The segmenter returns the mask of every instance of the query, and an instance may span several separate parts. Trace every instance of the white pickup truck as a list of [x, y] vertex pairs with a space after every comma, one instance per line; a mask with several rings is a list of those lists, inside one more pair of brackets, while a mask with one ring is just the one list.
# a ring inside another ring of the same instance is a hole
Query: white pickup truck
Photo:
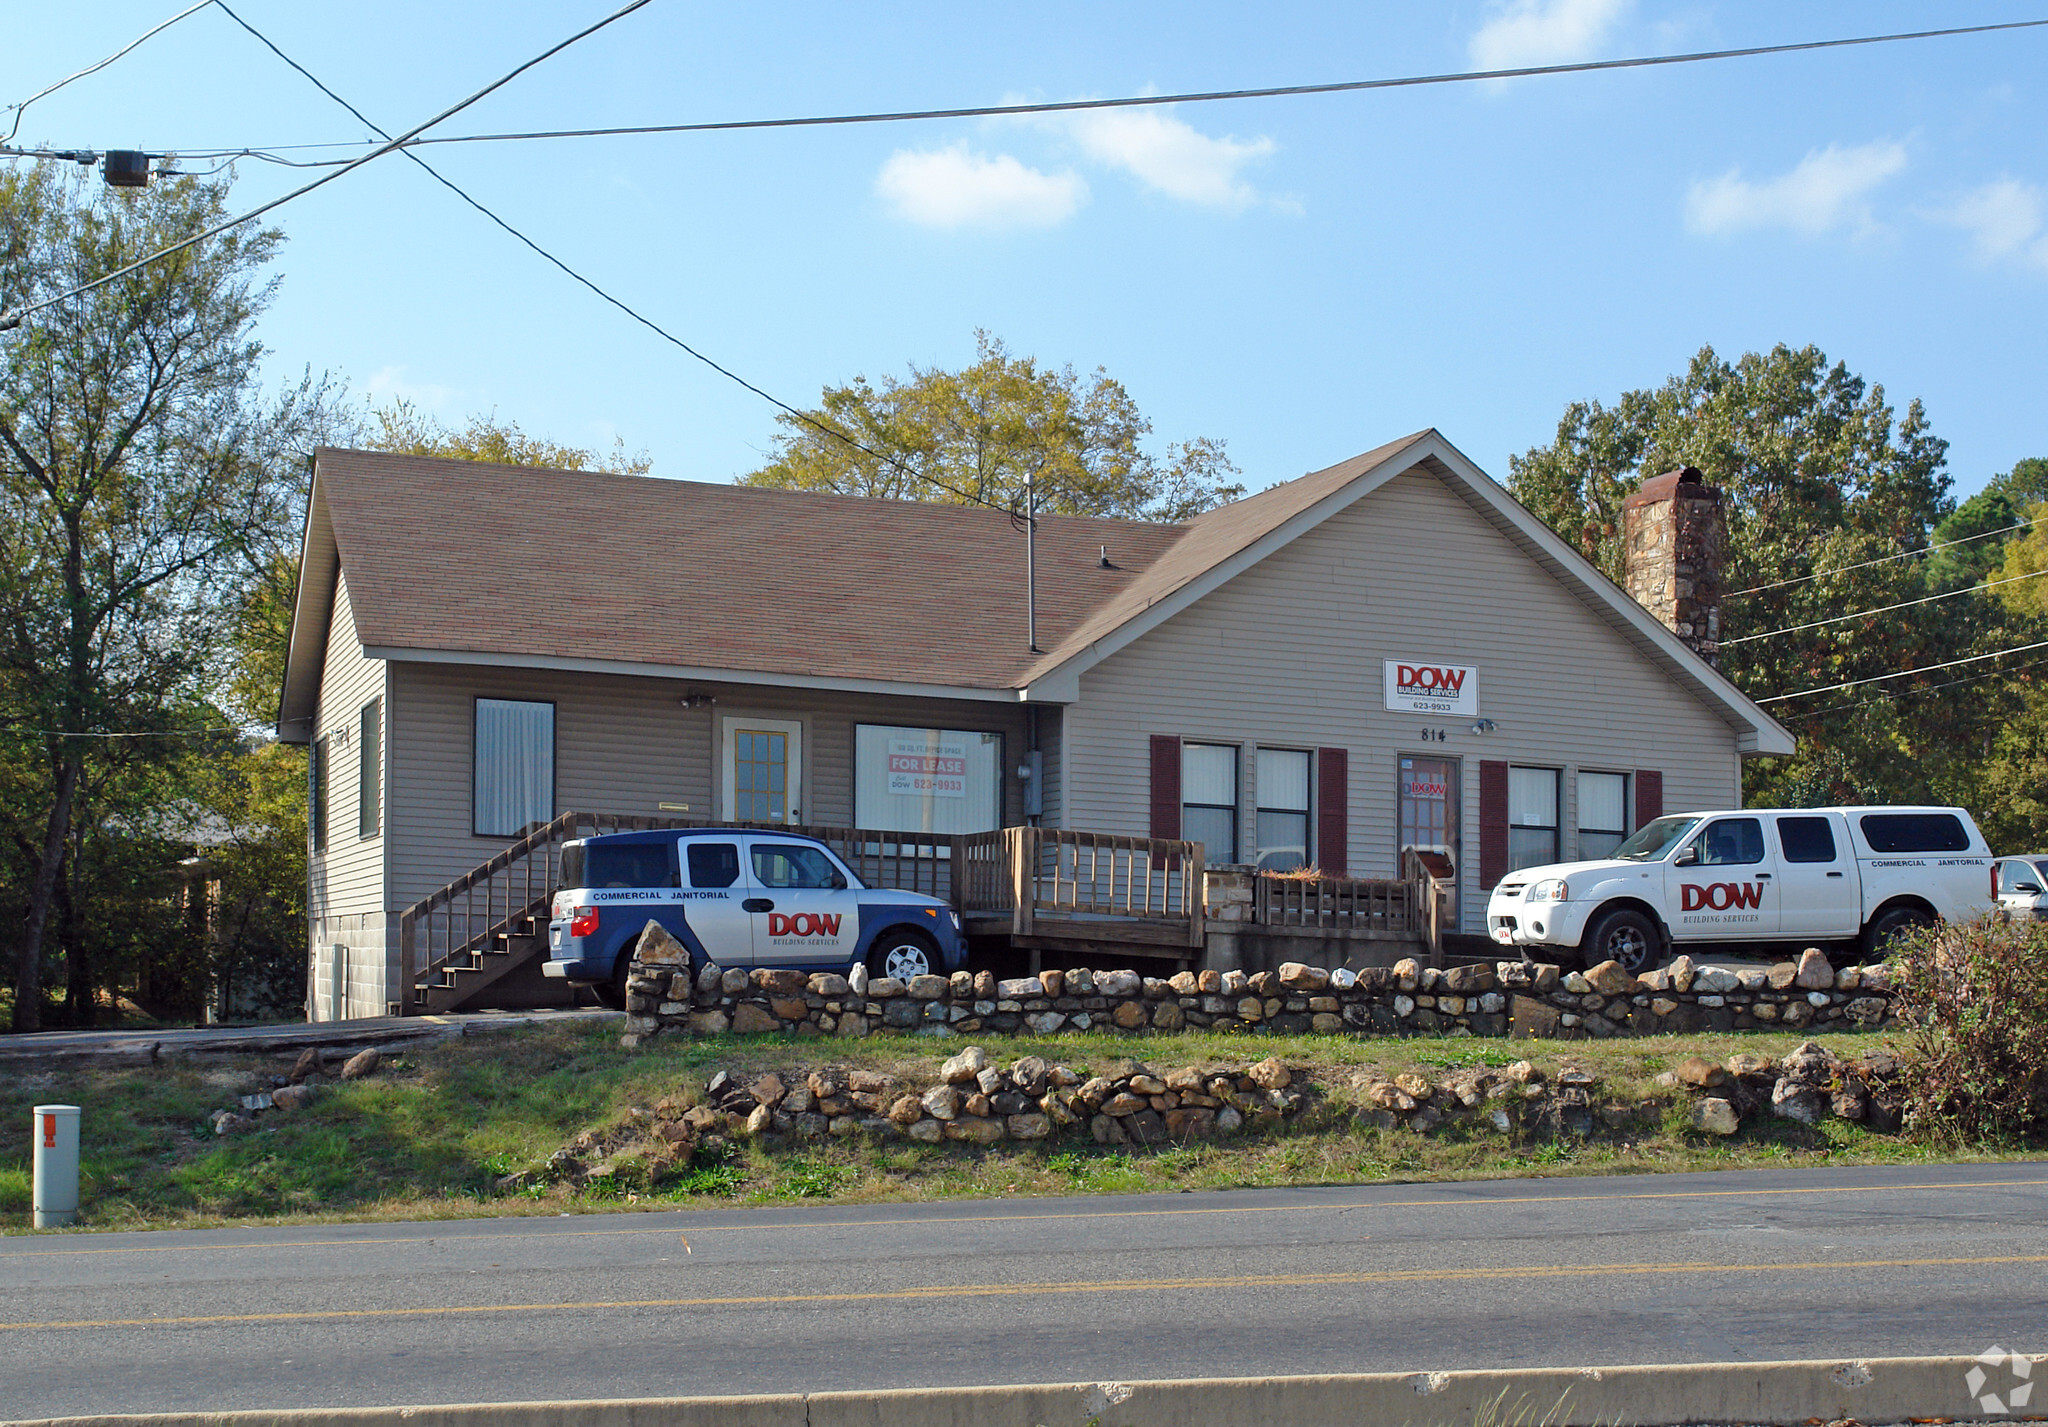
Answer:
[[1633, 973], [1651, 969], [1668, 951], [1715, 943], [1821, 945], [1833, 953], [1875, 955], [1901, 930], [1981, 915], [1994, 908], [1993, 858], [1970, 815], [1957, 808], [1890, 806], [1702, 812], [1662, 816], [1640, 828], [1607, 859], [1520, 869], [1505, 876], [1490, 895], [1488, 933], [1499, 944], [1590, 965], [1612, 959]]

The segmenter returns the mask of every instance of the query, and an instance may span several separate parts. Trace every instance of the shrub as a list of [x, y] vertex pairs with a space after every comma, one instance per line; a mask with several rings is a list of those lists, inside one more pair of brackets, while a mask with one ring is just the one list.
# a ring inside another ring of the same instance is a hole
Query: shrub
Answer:
[[1981, 919], [1967, 923], [1944, 925], [1900, 942], [1892, 959], [1902, 1023], [1908, 1028], [1908, 1052], [1904, 1066], [1907, 1126], [1915, 1132], [1947, 1143], [2036, 1140], [2048, 1132], [2048, 925]]

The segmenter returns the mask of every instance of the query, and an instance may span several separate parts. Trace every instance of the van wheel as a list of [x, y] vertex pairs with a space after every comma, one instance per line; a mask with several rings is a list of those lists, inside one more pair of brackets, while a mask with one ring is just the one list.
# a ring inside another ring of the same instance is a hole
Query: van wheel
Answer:
[[936, 943], [922, 933], [905, 929], [886, 932], [877, 942], [869, 957], [869, 968], [872, 976], [892, 978], [905, 983], [915, 976], [935, 974], [938, 960]]
[[1636, 975], [1651, 969], [1661, 947], [1661, 938], [1657, 927], [1649, 917], [1635, 910], [1622, 908], [1600, 917], [1582, 943], [1583, 963], [1588, 967], [1613, 959], [1627, 974]]
[[1881, 960], [1888, 956], [1896, 940], [1936, 925], [1936, 918], [1918, 907], [1902, 906], [1885, 909], [1867, 926], [1863, 940], [1864, 955], [1872, 961]]
[[617, 959], [612, 976], [608, 981], [594, 984], [593, 989], [601, 1004], [615, 1011], [623, 1011], [626, 1007], [626, 986], [632, 962], [631, 950], [629, 946], [622, 949]]

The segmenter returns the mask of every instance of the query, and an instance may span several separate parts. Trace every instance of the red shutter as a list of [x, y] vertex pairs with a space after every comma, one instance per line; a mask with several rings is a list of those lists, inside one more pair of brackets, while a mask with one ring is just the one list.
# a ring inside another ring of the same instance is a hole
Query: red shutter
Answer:
[[1325, 874], [1346, 875], [1348, 863], [1348, 750], [1344, 748], [1320, 748], [1317, 752], [1317, 816], [1315, 862]]
[[1479, 878], [1482, 889], [1492, 889], [1509, 871], [1509, 765], [1504, 761], [1482, 760], [1479, 765]]
[[1150, 837], [1177, 840], [1181, 837], [1181, 777], [1182, 767], [1181, 740], [1176, 736], [1153, 735], [1150, 739]]
[[1640, 827], [1663, 815], [1663, 786], [1661, 770], [1637, 770], [1634, 775], [1636, 827]]

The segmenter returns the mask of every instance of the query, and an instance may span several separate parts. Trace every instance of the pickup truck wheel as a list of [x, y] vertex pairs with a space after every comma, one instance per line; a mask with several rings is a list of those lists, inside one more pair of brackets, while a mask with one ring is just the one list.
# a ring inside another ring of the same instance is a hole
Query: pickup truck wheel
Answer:
[[1631, 909], [1623, 908], [1605, 914], [1595, 923], [1582, 943], [1583, 962], [1589, 967], [1608, 960], [1616, 961], [1625, 972], [1634, 975], [1651, 970], [1661, 945], [1661, 938], [1656, 926], [1647, 915]]
[[1881, 960], [1888, 956], [1894, 943], [1902, 937], [1935, 925], [1935, 918], [1917, 907], [1892, 907], [1880, 913], [1866, 929], [1863, 941], [1866, 956], [1872, 961]]
[[920, 932], [905, 930], [891, 930], [879, 938], [869, 957], [870, 973], [878, 977], [889, 977], [907, 983], [913, 976], [935, 974], [938, 962], [937, 944]]

